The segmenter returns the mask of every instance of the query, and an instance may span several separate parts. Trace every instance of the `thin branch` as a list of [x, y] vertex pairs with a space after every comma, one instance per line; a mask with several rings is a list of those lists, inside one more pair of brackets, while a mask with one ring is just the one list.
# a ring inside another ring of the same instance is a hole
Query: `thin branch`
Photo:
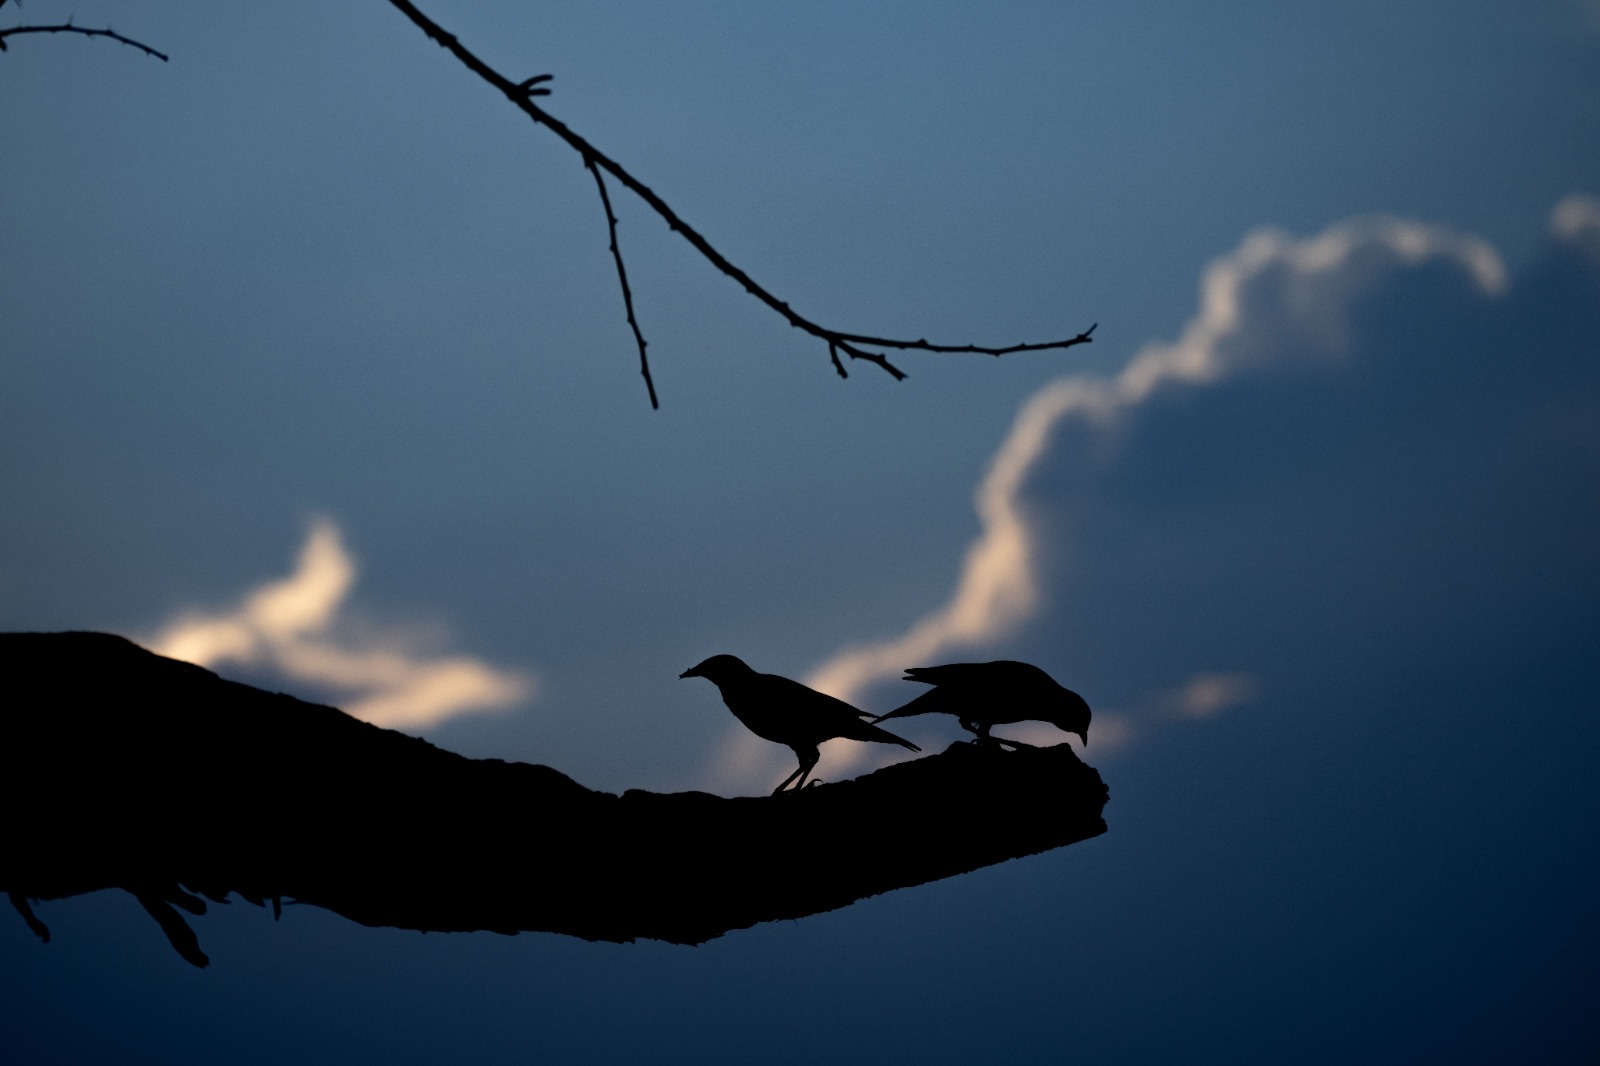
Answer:
[[1023, 343], [1002, 347], [992, 347], [973, 345], [945, 345], [932, 343], [925, 340], [907, 341], [845, 333], [831, 334], [834, 338], [883, 347], [917, 350], [940, 353], [966, 353], [999, 356], [1021, 352], [1058, 349], [1092, 342], [1092, 334], [1097, 327], [1097, 322], [1075, 337], [1062, 341]]
[[607, 218], [610, 240], [610, 249], [614, 259], [625, 306], [627, 320], [635, 336], [640, 358], [641, 373], [646, 383], [652, 408], [660, 409], [646, 354], [647, 343], [636, 320], [631, 291], [617, 237], [618, 221], [613, 211], [605, 183], [599, 169], [591, 159], [585, 163], [595, 179], [599, 195]]
[[6, 51], [5, 37], [37, 33], [72, 33], [90, 37], [104, 37], [137, 49], [164, 62], [170, 61], [167, 55], [140, 42], [122, 35], [109, 28], [103, 29], [92, 29], [75, 26], [70, 21], [64, 24], [51, 26], [18, 26], [0, 30], [0, 51]]
[[495, 71], [407, 0], [388, 0], [429, 37], [452, 54], [469, 69], [498, 90], [536, 123], [545, 127], [571, 146], [598, 175], [602, 169], [641, 199], [719, 271], [734, 280], [750, 294], [797, 328], [827, 343], [834, 368], [845, 374], [838, 352], [876, 365], [898, 380], [906, 377], [878, 348], [925, 352], [985, 354], [995, 356], [1018, 352], [1062, 349], [1091, 342], [1093, 327], [1065, 340], [1026, 343], [997, 347], [972, 344], [960, 345], [935, 344], [924, 339], [902, 340], [832, 330], [802, 316], [727, 259], [697, 231], [683, 220], [660, 196], [570, 128], [533, 102], [532, 96], [544, 93], [534, 87], [545, 75], [517, 84]]

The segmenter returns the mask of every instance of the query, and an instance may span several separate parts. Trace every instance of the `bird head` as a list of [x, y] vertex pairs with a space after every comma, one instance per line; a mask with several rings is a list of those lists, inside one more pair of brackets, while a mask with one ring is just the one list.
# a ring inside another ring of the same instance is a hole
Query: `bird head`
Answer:
[[724, 681], [740, 676], [755, 673], [750, 667], [737, 657], [729, 654], [718, 654], [703, 661], [680, 674], [680, 678], [703, 677], [720, 687]]
[[1045, 720], [1063, 731], [1078, 735], [1086, 748], [1087, 744], [1087, 732], [1091, 718], [1091, 710], [1087, 703], [1078, 693], [1058, 685], [1059, 694], [1053, 701], [1050, 715]]

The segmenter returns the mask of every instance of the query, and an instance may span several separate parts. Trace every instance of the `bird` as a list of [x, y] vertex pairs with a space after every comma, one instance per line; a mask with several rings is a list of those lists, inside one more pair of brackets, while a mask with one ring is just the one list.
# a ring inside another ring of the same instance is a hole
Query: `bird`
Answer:
[[929, 713], [955, 714], [963, 728], [975, 734], [977, 741], [1016, 745], [1020, 743], [988, 735], [993, 725], [1035, 720], [1047, 722], [1064, 731], [1078, 735], [1085, 745], [1092, 712], [1081, 695], [1060, 685], [1043, 670], [1028, 663], [1006, 660], [988, 662], [960, 663], [906, 669], [904, 679], [934, 686], [903, 706], [874, 718], [874, 722]]
[[921, 750], [918, 746], [866, 721], [870, 715], [843, 701], [782, 676], [758, 672], [734, 655], [722, 654], [712, 656], [678, 675], [682, 678], [703, 677], [715, 684], [730, 712], [758, 737], [791, 747], [799, 761], [799, 767], [773, 791], [774, 797], [792, 785], [794, 790], [801, 789], [820, 758], [819, 743], [836, 738], [897, 744], [915, 752]]

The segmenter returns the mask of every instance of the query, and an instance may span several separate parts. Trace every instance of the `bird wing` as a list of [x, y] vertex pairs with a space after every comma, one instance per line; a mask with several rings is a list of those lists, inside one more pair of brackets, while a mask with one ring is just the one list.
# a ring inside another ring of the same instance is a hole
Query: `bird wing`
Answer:
[[936, 686], [895, 710], [876, 720], [930, 713], [948, 713], [972, 721], [992, 725], [1029, 719], [1039, 713], [1037, 707], [1041, 699], [1049, 699], [1061, 689], [1040, 668], [1010, 659], [989, 662], [949, 664], [907, 669], [905, 679]]
[[914, 751], [920, 751], [920, 747], [863, 720], [871, 716], [846, 702], [779, 675], [764, 675], [767, 692], [775, 704], [783, 708], [796, 735], [806, 734], [816, 742], [836, 737], [858, 740], [894, 743]]
[[959, 707], [951, 707], [950, 689], [935, 688], [921, 693], [901, 707], [876, 717], [873, 721], [881, 721], [885, 719], [906, 717], [930, 713], [958, 713]]
[[915, 752], [923, 750], [917, 745], [876, 725], [863, 722], [858, 722], [854, 731], [842, 734], [843, 738], [864, 741], [892, 742]]
[[993, 683], [996, 663], [954, 663], [936, 666], [906, 669], [904, 679], [931, 685], [983, 685]]
[[846, 736], [847, 731], [859, 726], [867, 715], [849, 703], [780, 675], [762, 675], [762, 696], [772, 708], [789, 720], [792, 726], [807, 732], [826, 733], [830, 736]]
[[908, 668], [905, 672], [904, 680], [912, 680], [927, 684], [989, 689], [1020, 686], [1035, 687], [1044, 682], [1052, 682], [1048, 674], [1031, 664], [1010, 660], [999, 660], [988, 662], [955, 663], [929, 667]]

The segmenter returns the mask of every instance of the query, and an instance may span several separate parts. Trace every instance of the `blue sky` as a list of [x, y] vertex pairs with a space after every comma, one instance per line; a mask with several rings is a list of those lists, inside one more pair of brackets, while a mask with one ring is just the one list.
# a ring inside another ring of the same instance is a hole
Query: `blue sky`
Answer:
[[[379, 1058], [592, 1061], [1267, 1061], [1587, 1059], [1596, 1047], [1596, 811], [1586, 761], [1595, 740], [1600, 543], [1600, 10], [1590, 3], [1075, 5], [703, 5], [438, 3], [425, 9], [510, 77], [555, 73], [550, 108], [658, 191], [728, 255], [809, 316], [843, 329], [1002, 344], [1097, 329], [1094, 344], [1048, 355], [907, 357], [905, 383], [862, 368], [839, 382], [823, 349], [756, 307], [626, 195], [613, 195], [663, 409], [649, 410], [606, 250], [604, 219], [582, 165], [384, 6], [57, 5], [36, 0], [0, 20], [112, 25], [173, 55], [167, 65], [102, 41], [21, 37], [0, 58], [0, 321], [0, 629], [101, 628], [210, 654], [222, 674], [340, 704], [467, 754], [550, 763], [593, 787], [762, 791], [787, 770], [682, 669], [723, 650], [886, 710], [906, 698], [894, 667], [963, 658], [1024, 657], [1083, 693], [1097, 710], [1088, 755], [1112, 787], [1107, 836], [1062, 851], [690, 949], [366, 930], [296, 907], [280, 922], [240, 904], [198, 922], [213, 968], [190, 973], [130, 899], [98, 898], [46, 906], [52, 944], [4, 921], [0, 1034], [43, 1061]], [[837, 744], [823, 776], [871, 765]], [[956, 730], [920, 720], [911, 739], [939, 745]]]

